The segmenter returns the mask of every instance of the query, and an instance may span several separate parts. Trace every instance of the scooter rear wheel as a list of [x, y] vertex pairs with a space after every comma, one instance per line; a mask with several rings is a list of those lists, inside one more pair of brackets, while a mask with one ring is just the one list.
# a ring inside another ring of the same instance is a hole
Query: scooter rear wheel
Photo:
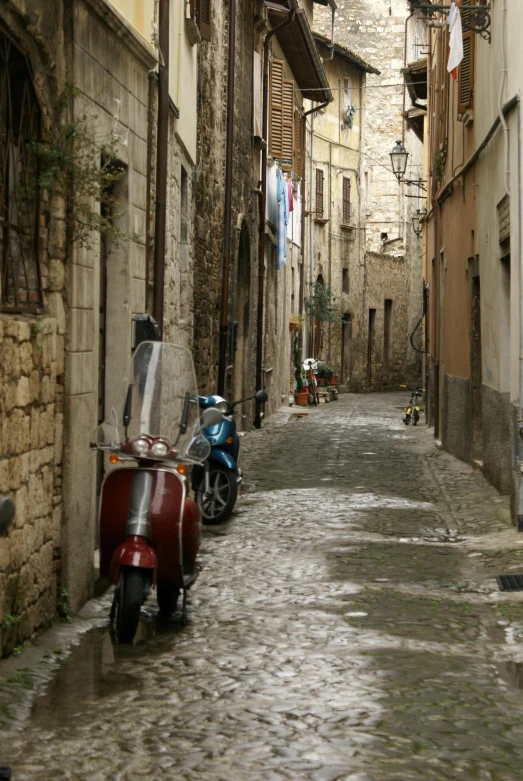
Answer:
[[231, 514], [237, 498], [238, 485], [236, 479], [236, 473], [228, 469], [223, 469], [217, 466], [212, 466], [209, 475], [210, 495], [205, 495], [205, 477], [203, 476], [197, 487], [195, 498], [202, 515], [203, 524], [218, 524], [226, 520]]
[[115, 630], [117, 638], [120, 643], [132, 643], [139, 623], [141, 606], [145, 599], [146, 587], [145, 575], [143, 571], [121, 567], [118, 583], [118, 592], [116, 610], [116, 622]]

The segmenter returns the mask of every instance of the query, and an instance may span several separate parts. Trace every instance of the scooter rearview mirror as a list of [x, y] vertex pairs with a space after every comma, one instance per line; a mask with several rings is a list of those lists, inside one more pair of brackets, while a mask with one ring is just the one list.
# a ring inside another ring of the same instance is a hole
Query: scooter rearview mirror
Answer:
[[255, 398], [256, 402], [261, 403], [259, 404], [267, 402], [268, 398], [268, 394], [265, 391], [261, 390], [257, 391], [254, 398]]
[[201, 416], [201, 424], [203, 428], [218, 425], [221, 421], [223, 416], [221, 412], [216, 408], [211, 407], [205, 410], [204, 410]]
[[15, 504], [10, 498], [4, 497], [0, 499], [0, 536], [5, 535], [12, 521], [15, 514]]

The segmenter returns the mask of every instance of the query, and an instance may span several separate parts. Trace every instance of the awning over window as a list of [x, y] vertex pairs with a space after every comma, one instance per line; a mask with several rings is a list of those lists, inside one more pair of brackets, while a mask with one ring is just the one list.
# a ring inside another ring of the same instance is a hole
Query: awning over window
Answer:
[[[293, 73], [296, 83], [304, 97], [315, 102], [322, 103], [333, 100], [332, 95], [322, 62], [314, 41], [313, 35], [305, 13], [303, 9], [297, 9], [293, 21], [283, 27], [276, 33], [276, 37], [283, 51], [285, 57]], [[288, 18], [288, 11], [284, 11], [284, 3], [277, 3], [273, 1], [267, 3], [269, 21], [272, 28], [277, 27]]]
[[[413, 105], [417, 108], [426, 108], [426, 102], [428, 93], [427, 86], [427, 59], [425, 58], [409, 64], [401, 71], [404, 77], [407, 88]], [[425, 101], [425, 104], [420, 104], [419, 101]]]

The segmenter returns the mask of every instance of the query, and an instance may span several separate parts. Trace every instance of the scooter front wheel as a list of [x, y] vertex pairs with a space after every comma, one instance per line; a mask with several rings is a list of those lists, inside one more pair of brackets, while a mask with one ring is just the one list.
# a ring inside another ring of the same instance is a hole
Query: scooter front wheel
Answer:
[[196, 489], [196, 501], [200, 510], [204, 524], [217, 524], [222, 522], [230, 516], [237, 498], [238, 485], [236, 479], [236, 473], [228, 469], [223, 469], [217, 466], [211, 466], [209, 474], [209, 492], [205, 493], [205, 476], [203, 476]]
[[145, 599], [146, 589], [146, 580], [144, 572], [131, 568], [121, 567], [117, 587], [116, 613], [115, 630], [117, 638], [120, 643], [132, 643], [138, 626], [140, 616], [141, 606]]

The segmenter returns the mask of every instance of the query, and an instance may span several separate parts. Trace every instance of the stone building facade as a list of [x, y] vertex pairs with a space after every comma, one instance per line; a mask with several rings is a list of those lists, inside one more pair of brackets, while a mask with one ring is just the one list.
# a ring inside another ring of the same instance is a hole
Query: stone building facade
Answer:
[[[116, 231], [91, 230], [82, 243], [76, 239], [71, 201], [51, 189], [41, 191], [37, 210], [33, 190], [25, 192], [15, 209], [14, 190], [2, 182], [2, 207], [11, 210], [7, 259], [4, 247], [0, 312], [0, 433], [0, 491], [15, 498], [17, 515], [8, 536], [0, 541], [0, 634], [4, 654], [55, 616], [57, 595], [66, 590], [70, 609], [75, 612], [92, 593], [97, 543], [97, 504], [101, 483], [109, 465], [88, 448], [95, 429], [108, 412], [117, 386], [132, 355], [132, 315], [150, 311], [153, 275], [158, 51], [154, 0], [138, 4], [121, 0], [114, 4], [99, 0], [46, 3], [44, 12], [36, 5], [17, 0], [0, 8], [0, 36], [2, 64], [1, 112], [6, 127], [6, 72], [17, 88], [12, 94], [30, 98], [15, 110], [25, 117], [21, 139], [13, 131], [0, 137], [3, 171], [20, 169], [17, 142], [30, 149], [43, 140], [53, 148], [64, 122], [83, 129], [90, 139], [89, 152], [103, 166], [110, 148], [112, 164], [121, 174], [111, 190], [114, 205], [109, 216]], [[171, 37], [175, 42], [170, 72], [170, 96], [164, 310], [164, 338], [192, 348], [192, 227], [189, 215], [196, 154], [196, 107], [197, 49], [181, 3], [171, 13]]]
[[[412, 216], [423, 204], [423, 191], [417, 187], [399, 184], [392, 172], [389, 154], [398, 138], [410, 152], [405, 178], [411, 181], [423, 177], [423, 144], [403, 120], [408, 104], [401, 72], [407, 62], [423, 54], [425, 28], [414, 19], [406, 21], [409, 12], [405, 0], [354, 0], [337, 6], [334, 28], [335, 40], [372, 64], [380, 73], [366, 80], [362, 93], [362, 117], [357, 121], [362, 128], [362, 155], [360, 187], [365, 250], [363, 260], [362, 286], [356, 298], [359, 304], [353, 313], [352, 342], [353, 361], [350, 387], [355, 390], [395, 387], [406, 381], [412, 384], [421, 382], [421, 356], [410, 347], [410, 336], [422, 316], [421, 242], [412, 229]], [[325, 35], [330, 35], [331, 15], [320, 8], [315, 17], [315, 29]]]
[[[63, 260], [65, 256], [64, 203], [42, 192], [38, 211], [34, 209], [34, 192], [24, 192], [18, 204], [15, 191], [3, 176], [1, 185], [3, 213], [10, 215], [2, 233], [2, 274], [0, 328], [0, 493], [10, 495], [16, 501], [17, 513], [8, 537], [0, 540], [0, 652], [5, 654], [54, 615], [60, 578], [63, 502], [64, 343], [66, 326], [65, 321]], [[31, 27], [31, 12], [26, 3], [8, 3], [0, 9], [2, 148], [2, 171], [11, 170], [11, 182], [22, 182], [31, 172], [30, 154], [23, 162], [14, 150], [28, 147], [38, 139], [37, 128], [43, 133], [50, 130], [56, 117], [57, 101], [66, 79], [62, 4], [56, 0], [39, 20], [38, 29]], [[33, 255], [16, 239], [24, 233], [36, 242]], [[23, 119], [16, 127], [9, 121], [13, 116]], [[13, 91], [10, 104], [7, 78]], [[24, 93], [30, 102], [21, 105]]]

